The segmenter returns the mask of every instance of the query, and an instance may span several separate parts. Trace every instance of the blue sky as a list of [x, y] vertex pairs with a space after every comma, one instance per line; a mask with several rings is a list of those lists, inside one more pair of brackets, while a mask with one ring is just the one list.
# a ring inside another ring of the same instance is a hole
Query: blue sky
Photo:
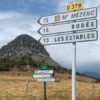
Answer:
[[55, 11], [54, 7], [58, 6], [56, 4], [58, 0], [53, 1], [51, 0], [0, 0], [0, 10], [3, 11], [15, 11], [21, 13], [29, 14], [34, 15], [40, 15], [49, 14], [51, 12], [55, 12]]
[[[35, 39], [39, 40], [41, 36], [37, 31], [41, 27], [37, 22], [38, 19], [42, 16], [51, 15], [57, 13], [61, 13], [66, 11], [66, 7], [65, 9], [66, 4], [70, 3], [74, 1], [81, 1], [79, 0], [0, 0], [0, 46], [1, 48], [4, 44], [5, 45], [12, 40], [17, 36], [21, 34], [28, 34], [35, 38]], [[77, 69], [86, 70], [90, 70], [90, 67], [92, 63], [95, 64], [96, 62], [96, 67], [94, 66], [92, 66], [91, 71], [98, 71], [98, 68], [100, 71], [100, 36], [97, 41], [82, 43], [77, 43], [77, 65], [78, 65]], [[71, 68], [72, 58], [72, 43], [68, 44], [45, 46], [46, 50], [49, 52], [51, 57], [56, 61], [65, 67]], [[98, 11], [98, 18], [97, 16], [98, 22], [98, 31], [100, 31], [100, 24], [99, 26], [100, 18], [100, 4], [99, 0], [83, 0], [84, 5], [84, 9], [85, 8], [97, 7]], [[89, 67], [85, 66], [88, 65]], [[85, 67], [82, 67], [83, 66]]]

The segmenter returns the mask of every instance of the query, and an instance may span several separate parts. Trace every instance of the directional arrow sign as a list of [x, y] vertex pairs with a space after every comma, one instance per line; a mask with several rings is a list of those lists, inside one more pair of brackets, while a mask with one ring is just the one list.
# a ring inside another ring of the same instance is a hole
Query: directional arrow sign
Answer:
[[45, 26], [41, 27], [39, 31], [40, 34], [47, 34], [45, 35], [58, 33], [72, 31], [85, 30], [93, 29], [97, 28], [97, 20], [93, 19], [92, 20], [88, 20], [75, 22], [69, 23], [60, 24]]
[[97, 40], [98, 36], [98, 35], [97, 31], [89, 31], [87, 32], [79, 32], [75, 34], [76, 33], [72, 34], [67, 34], [66, 32], [66, 34], [49, 36], [45, 36], [40, 39], [41, 44], [46, 45], [59, 44], [66, 43], [79, 42], [93, 41]]
[[35, 70], [34, 74], [53, 74], [53, 70]]
[[50, 78], [52, 76], [49, 74], [43, 74], [41, 75], [34, 75], [31, 77], [36, 78]]
[[65, 22], [73, 20], [83, 19], [95, 17], [97, 16], [97, 9], [95, 8], [90, 8], [88, 9], [84, 9], [79, 11], [75, 11], [67, 13], [63, 13], [50, 16], [41, 17], [38, 22], [41, 24], [46, 24], [44, 25], [49, 24], [53, 24], [58, 23]]
[[37, 82], [54, 82], [55, 80], [55, 78], [42, 78], [37, 80], [39, 81]]

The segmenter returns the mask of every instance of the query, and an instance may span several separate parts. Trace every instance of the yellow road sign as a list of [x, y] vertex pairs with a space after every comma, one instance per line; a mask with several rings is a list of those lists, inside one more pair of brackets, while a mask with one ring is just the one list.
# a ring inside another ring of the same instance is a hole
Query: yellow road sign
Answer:
[[81, 2], [77, 2], [69, 4], [66, 6], [68, 12], [69, 11], [78, 10], [83, 8], [83, 3]]

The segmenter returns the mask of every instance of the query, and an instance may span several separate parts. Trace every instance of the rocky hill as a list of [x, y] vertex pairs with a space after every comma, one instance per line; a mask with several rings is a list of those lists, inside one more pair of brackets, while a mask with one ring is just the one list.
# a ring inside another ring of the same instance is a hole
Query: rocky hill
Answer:
[[38, 41], [31, 37], [32, 36], [27, 35], [23, 34], [25, 35], [21, 35], [17, 37], [15, 38], [17, 39], [15, 39], [6, 45], [1, 48], [0, 51], [0, 70], [7, 70], [24, 71], [34, 68], [36, 68], [42, 65], [47, 65], [54, 69], [59, 70], [59, 68], [63, 70], [64, 71], [65, 69], [60, 67], [60, 65], [55, 62], [50, 56], [48, 52], [46, 50], [43, 45], [41, 45]]
[[14, 40], [7, 44], [7, 45], [2, 47], [0, 51], [0, 58], [4, 58], [8, 56], [16, 56], [14, 55], [18, 56], [21, 56], [29, 54], [31, 55], [33, 53], [40, 53], [40, 52], [49, 56], [49, 55], [42, 45], [33, 38], [28, 35], [21, 35], [19, 36]]

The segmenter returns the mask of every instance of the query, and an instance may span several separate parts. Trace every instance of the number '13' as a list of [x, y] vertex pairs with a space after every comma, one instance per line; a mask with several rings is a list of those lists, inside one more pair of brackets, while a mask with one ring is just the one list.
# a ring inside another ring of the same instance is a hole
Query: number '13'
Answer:
[[49, 40], [50, 39], [46, 38], [44, 39], [44, 43], [49, 42]]

